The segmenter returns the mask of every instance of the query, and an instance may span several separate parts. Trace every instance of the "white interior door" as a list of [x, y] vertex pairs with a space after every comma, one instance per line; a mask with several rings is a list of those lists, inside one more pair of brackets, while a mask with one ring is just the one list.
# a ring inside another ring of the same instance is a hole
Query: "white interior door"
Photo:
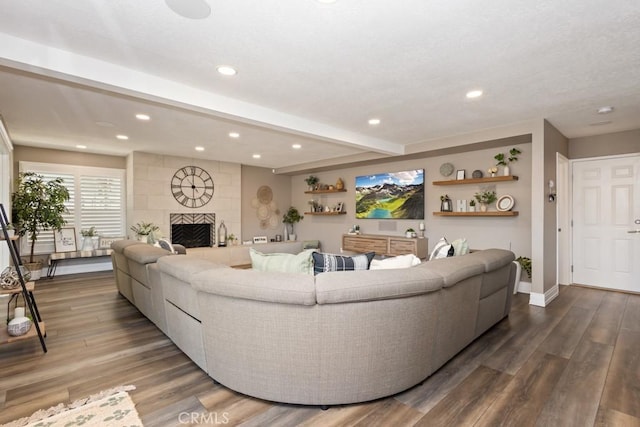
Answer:
[[570, 221], [570, 201], [571, 201], [569, 173], [569, 160], [557, 152], [556, 171], [556, 181], [555, 185], [557, 210], [556, 212], [557, 216], [557, 276], [558, 284], [569, 285], [571, 282], [570, 268], [571, 264], [571, 244]]
[[640, 227], [640, 155], [578, 161], [573, 162], [573, 203], [572, 210], [574, 222], [573, 233], [573, 283], [627, 291], [640, 292], [640, 232], [636, 232]]

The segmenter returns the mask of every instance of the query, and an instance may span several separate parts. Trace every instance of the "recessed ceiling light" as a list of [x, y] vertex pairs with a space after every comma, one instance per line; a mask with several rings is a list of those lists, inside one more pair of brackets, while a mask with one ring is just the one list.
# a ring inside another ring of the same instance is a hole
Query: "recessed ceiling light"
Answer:
[[320, 3], [327, 4], [331, 4], [336, 2], [338, 0], [316, 0]]
[[470, 99], [477, 98], [483, 95], [483, 91], [481, 90], [472, 90], [466, 93], [466, 97]]
[[253, 154], [252, 158], [253, 157], [255, 159], [260, 159], [261, 157], [261, 155], [259, 154]]
[[195, 150], [201, 152], [205, 150], [205, 148], [201, 146], [197, 146], [196, 145]]
[[97, 120], [96, 125], [103, 127], [114, 127], [115, 125], [113, 123], [105, 121], [98, 121]]
[[612, 121], [610, 120], [605, 120], [607, 121], [601, 121], [588, 124], [591, 126], [597, 126], [606, 125], [612, 123]]
[[371, 125], [379, 125], [381, 122], [381, 120], [377, 118], [371, 118], [373, 119], [369, 119], [368, 122]]
[[204, 19], [211, 15], [211, 7], [203, 0], [165, 0], [165, 2], [170, 9], [180, 16], [191, 19]]
[[299, 144], [293, 144], [292, 147], [294, 149], [300, 149], [302, 146]]
[[116, 138], [120, 140], [127, 140], [130, 138], [126, 135], [120, 134], [115, 136], [117, 137]]
[[239, 138], [240, 136], [240, 134], [236, 132], [230, 132], [228, 135], [229, 137], [234, 138]]
[[598, 114], [607, 114], [613, 112], [614, 108], [615, 107], [609, 106], [604, 106], [597, 109], [597, 111]]
[[146, 114], [136, 114], [135, 117], [139, 120], [144, 121], [148, 121], [150, 120], [150, 116]]
[[81, 149], [85, 149], [88, 147], [85, 145], [78, 144], [77, 146], [76, 144], [76, 148]]
[[217, 69], [218, 72], [223, 75], [228, 76], [232, 76], [237, 74], [237, 70], [234, 68], [230, 66], [218, 66]]

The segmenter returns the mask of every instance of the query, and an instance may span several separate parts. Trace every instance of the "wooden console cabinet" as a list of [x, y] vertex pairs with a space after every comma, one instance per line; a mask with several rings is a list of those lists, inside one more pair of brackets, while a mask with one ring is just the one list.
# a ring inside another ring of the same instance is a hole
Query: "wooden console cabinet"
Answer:
[[428, 238], [408, 238], [400, 236], [356, 234], [344, 234], [342, 238], [342, 250], [361, 253], [374, 251], [376, 255], [393, 256], [408, 254], [414, 254], [419, 258], [423, 259], [428, 257]]

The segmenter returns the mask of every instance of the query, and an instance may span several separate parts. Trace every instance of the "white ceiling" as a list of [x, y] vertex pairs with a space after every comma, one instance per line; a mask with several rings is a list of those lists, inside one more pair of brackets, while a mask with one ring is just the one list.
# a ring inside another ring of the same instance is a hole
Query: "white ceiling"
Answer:
[[[426, 1], [340, 0], [331, 5], [312, 0], [172, 0], [171, 4], [210, 6], [212, 13], [205, 19], [191, 19], [178, 15], [162, 0], [0, 0], [0, 111], [15, 144], [75, 150], [76, 144], [84, 144], [89, 152], [124, 155], [134, 150], [221, 160], [277, 169], [330, 159], [403, 154], [408, 145], [544, 117], [569, 138], [640, 128], [640, 7], [636, 0], [494, 0], [482, 2], [475, 0]], [[216, 73], [217, 65], [233, 65], [239, 73], [231, 78]], [[466, 100], [465, 92], [478, 88], [484, 91], [482, 98]], [[596, 109], [607, 104], [616, 107], [612, 114], [598, 116]], [[142, 111], [153, 119], [142, 123], [133, 117]], [[366, 124], [372, 116], [383, 120], [377, 127]], [[116, 141], [115, 134], [128, 134], [129, 141]], [[242, 134], [237, 140], [227, 137], [232, 130]], [[203, 153], [193, 151], [197, 144], [206, 147]], [[303, 145], [298, 151], [290, 147], [295, 143]]]

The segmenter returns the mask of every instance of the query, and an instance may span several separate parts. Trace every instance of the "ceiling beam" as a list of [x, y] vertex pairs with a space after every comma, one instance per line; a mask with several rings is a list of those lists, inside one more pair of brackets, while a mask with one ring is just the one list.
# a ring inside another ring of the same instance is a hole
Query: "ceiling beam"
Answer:
[[0, 61], [1, 65], [41, 75], [138, 98], [196, 110], [210, 115], [292, 134], [304, 136], [387, 155], [401, 155], [405, 153], [403, 145], [371, 137], [333, 126], [206, 91], [175, 81], [169, 80], [118, 65], [0, 33], [0, 45], [4, 46]]

